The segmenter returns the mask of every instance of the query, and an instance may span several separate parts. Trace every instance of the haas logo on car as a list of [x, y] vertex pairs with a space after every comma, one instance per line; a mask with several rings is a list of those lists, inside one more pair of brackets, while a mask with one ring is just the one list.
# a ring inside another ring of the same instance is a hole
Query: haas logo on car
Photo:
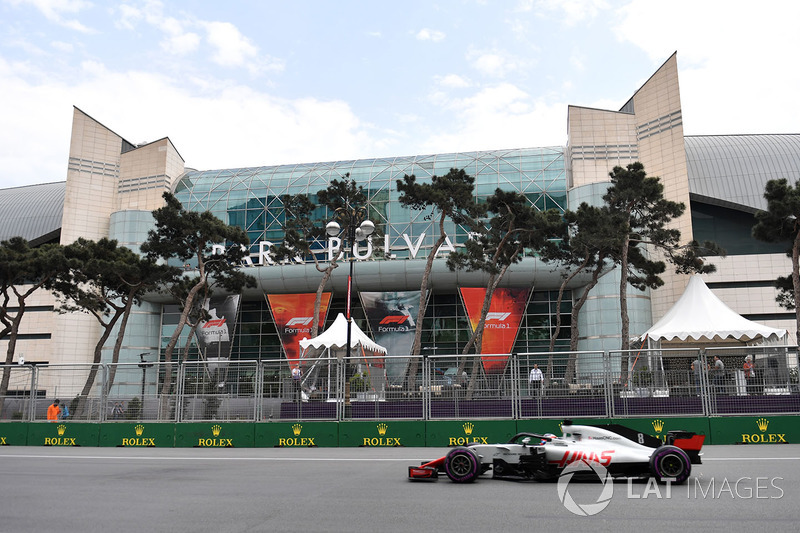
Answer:
[[606, 467], [610, 464], [614, 450], [605, 450], [598, 454], [594, 452], [574, 451], [566, 451], [561, 459], [548, 461], [552, 464], [556, 464], [560, 469], [572, 463], [579, 460], [583, 460], [587, 462], [594, 462]]

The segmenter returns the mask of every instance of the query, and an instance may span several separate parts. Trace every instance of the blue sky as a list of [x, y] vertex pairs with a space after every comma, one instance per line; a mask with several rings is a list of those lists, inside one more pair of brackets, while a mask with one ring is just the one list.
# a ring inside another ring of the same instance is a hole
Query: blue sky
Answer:
[[800, 133], [800, 70], [796, 64], [800, 45], [800, 2], [790, 1], [647, 0], [371, 1], [178, 1], [0, 0], [0, 188], [65, 180], [73, 105], [134, 144], [169, 136], [190, 168], [207, 169], [566, 144], [567, 105], [618, 109], [674, 51], [678, 52], [685, 134]]

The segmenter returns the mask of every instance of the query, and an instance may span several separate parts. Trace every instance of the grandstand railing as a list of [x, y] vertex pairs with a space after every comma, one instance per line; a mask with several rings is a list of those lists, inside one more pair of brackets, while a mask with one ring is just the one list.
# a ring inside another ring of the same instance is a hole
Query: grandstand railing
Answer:
[[[230, 361], [223, 359], [177, 363], [62, 364], [58, 365], [0, 365], [0, 374], [8, 383], [8, 391], [0, 397], [0, 421], [46, 422], [47, 407], [58, 397], [67, 420], [100, 422], [135, 421], [187, 422], [196, 421], [283, 421], [306, 420], [334, 421], [392, 419], [435, 420], [478, 418], [492, 419], [661, 417], [800, 414], [800, 389], [798, 385], [798, 353], [795, 345], [696, 349], [670, 349], [593, 352], [542, 352], [482, 355], [440, 355], [420, 357], [416, 376], [397, 373], [409, 363], [410, 357], [311, 358], [292, 362], [282, 359], [255, 361]], [[745, 372], [743, 365], [748, 354], [754, 364], [753, 373]]]

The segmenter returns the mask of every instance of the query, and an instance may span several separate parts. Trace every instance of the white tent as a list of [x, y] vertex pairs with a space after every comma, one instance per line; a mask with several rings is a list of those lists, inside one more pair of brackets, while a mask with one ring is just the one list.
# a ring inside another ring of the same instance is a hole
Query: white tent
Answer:
[[649, 342], [701, 341], [718, 343], [732, 340], [746, 343], [781, 340], [786, 341], [787, 331], [783, 329], [777, 329], [746, 319], [731, 309], [724, 303], [708, 288], [699, 275], [694, 275], [681, 297], [665, 315], [643, 335], [639, 339], [647, 338]]
[[[320, 356], [327, 351], [329, 357], [334, 356], [341, 361], [346, 352], [348, 323], [344, 315], [340, 313], [329, 328], [319, 335], [311, 339], [303, 338], [299, 343], [302, 350], [301, 360], [307, 367], [303, 373], [302, 384], [304, 391], [313, 391], [317, 386], [320, 370], [327, 374], [322, 376], [322, 383], [327, 382], [326, 391], [330, 396], [332, 375], [330, 361], [325, 361], [320, 365]], [[351, 326], [351, 339], [350, 344], [352, 357], [377, 356], [386, 354], [388, 350], [373, 341], [353, 322]], [[366, 371], [373, 389], [380, 382], [379, 390], [383, 390], [385, 383], [384, 357], [379, 358], [358, 360], [365, 363]], [[373, 365], [382, 369], [377, 375], [370, 370]]]
[[[310, 348], [336, 351], [338, 358], [342, 357], [347, 345], [347, 332], [348, 324], [347, 320], [343, 314], [339, 313], [332, 325], [320, 335], [311, 339], [304, 338], [299, 342], [300, 346], [304, 353]], [[372, 354], [386, 354], [387, 350], [373, 341], [353, 322], [351, 332], [351, 340], [350, 345], [351, 349], [358, 348], [353, 354], [368, 352]]]

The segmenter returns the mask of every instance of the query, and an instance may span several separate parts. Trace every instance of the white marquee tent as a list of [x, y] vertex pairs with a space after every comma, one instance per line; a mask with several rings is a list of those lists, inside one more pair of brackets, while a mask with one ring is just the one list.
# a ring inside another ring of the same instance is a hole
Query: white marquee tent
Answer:
[[[344, 315], [339, 313], [331, 326], [321, 334], [311, 339], [304, 338], [299, 343], [304, 355], [309, 349], [322, 350], [327, 350], [341, 359], [346, 351], [348, 322]], [[350, 344], [351, 350], [354, 355], [367, 352], [371, 355], [386, 354], [387, 350], [373, 341], [353, 321], [351, 332], [351, 340]]]
[[[340, 313], [329, 328], [313, 339], [303, 338], [299, 343], [302, 351], [301, 360], [306, 366], [302, 380], [304, 391], [313, 389], [316, 385], [320, 370], [320, 357], [326, 353], [329, 358], [335, 357], [340, 361], [346, 355], [348, 322], [344, 315]], [[384, 347], [374, 342], [353, 322], [351, 326], [351, 338], [350, 345], [352, 357], [378, 356], [386, 355], [387, 351]], [[379, 380], [381, 386], [385, 385], [385, 373], [383, 356], [375, 359], [364, 359], [371, 382], [373, 386], [377, 384], [375, 380], [377, 376], [369, 369], [373, 366], [380, 367]], [[330, 395], [331, 366], [326, 360], [322, 365], [327, 376], [322, 377], [323, 382], [327, 382], [326, 392]]]
[[712, 343], [736, 341], [746, 344], [783, 341], [787, 341], [787, 330], [777, 329], [746, 319], [731, 309], [710, 290], [699, 275], [693, 275], [682, 296], [664, 316], [637, 340], [647, 339], [650, 346], [664, 342], [685, 342], [698, 341]]

